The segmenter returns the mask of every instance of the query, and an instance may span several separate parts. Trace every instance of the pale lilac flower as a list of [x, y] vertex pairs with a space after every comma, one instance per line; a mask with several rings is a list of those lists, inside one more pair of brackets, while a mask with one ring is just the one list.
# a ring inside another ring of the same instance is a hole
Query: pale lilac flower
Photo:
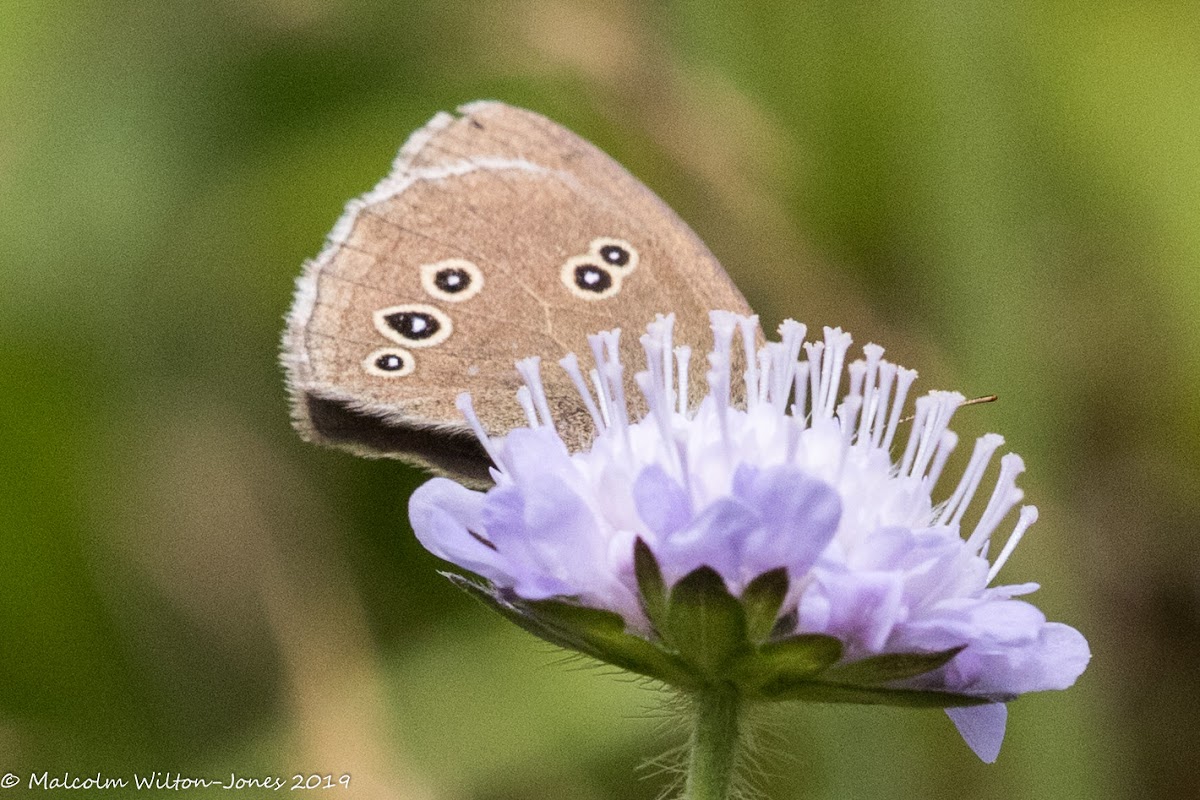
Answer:
[[[571, 374], [598, 428], [590, 450], [569, 454], [545, 405], [536, 358], [519, 363], [531, 425], [491, 440], [482, 432], [465, 395], [459, 404], [495, 463], [495, 486], [484, 494], [436, 477], [413, 494], [409, 510], [416, 535], [428, 550], [488, 580], [493, 605], [540, 636], [669, 682], [732, 680], [760, 699], [802, 699], [944, 705], [968, 743], [984, 761], [994, 762], [1004, 735], [1007, 700], [1026, 692], [1070, 687], [1091, 657], [1083, 635], [1017, 598], [1036, 590], [1036, 584], [994, 585], [995, 577], [1038, 515], [1030, 505], [1009, 516], [1023, 497], [1015, 482], [1024, 467], [1018, 455], [1004, 455], [988, 496], [977, 497], [985, 473], [1003, 439], [993, 433], [978, 440], [966, 471], [955, 480], [940, 474], [958, 439], [947, 425], [964, 398], [955, 392], [932, 392], [917, 399], [911, 427], [902, 417], [915, 372], [888, 363], [877, 345], [863, 347], [864, 358], [847, 364], [850, 335], [826, 327], [823, 341], [804, 344], [805, 327], [789, 320], [780, 327], [781, 340], [754, 352], [757, 320], [714, 311], [708, 394], [698, 402], [687, 396], [688, 347], [671, 348], [672, 317], [660, 317], [642, 338], [648, 368], [635, 377], [650, 411], [636, 422], [628, 417], [617, 347], [619, 331], [592, 336], [594, 396], [573, 354], [559, 363]], [[725, 584], [696, 594], [740, 598], [748, 619], [719, 658], [689, 654], [689, 643], [672, 638], [658, 591], [713, 570]], [[738, 332], [746, 356], [745, 409], [730, 404], [732, 355]], [[625, 628], [590, 617], [576, 624], [561, 617], [564, 604], [536, 604], [551, 599], [619, 614]], [[765, 626], [752, 618], [770, 574], [781, 580]], [[821, 642], [833, 644], [798, 672], [795, 653], [811, 654]], [[786, 647], [793, 648], [786, 666], [763, 666]], [[961, 523], [972, 505], [978, 522], [964, 531]]]

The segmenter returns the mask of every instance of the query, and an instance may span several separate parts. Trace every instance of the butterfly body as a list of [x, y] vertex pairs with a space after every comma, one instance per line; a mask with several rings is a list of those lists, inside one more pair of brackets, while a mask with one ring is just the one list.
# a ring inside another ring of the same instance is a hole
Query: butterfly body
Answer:
[[[554, 363], [570, 352], [588, 352], [587, 333], [618, 328], [628, 332], [620, 343], [622, 361], [637, 363], [641, 349], [636, 335], [658, 312], [676, 314], [676, 339], [701, 348], [709, 342], [708, 311], [715, 308], [750, 313], [744, 299], [703, 243], [661, 200], [597, 148], [542, 116], [499, 103], [481, 102], [461, 107], [459, 116], [439, 114], [405, 143], [389, 176], [365, 196], [350, 202], [320, 255], [304, 267], [284, 336], [283, 355], [296, 425], [306, 438], [372, 456], [392, 456], [469, 478], [487, 480], [487, 460], [454, 402], [460, 392], [472, 392], [483, 428], [495, 436], [526, 423], [526, 414], [514, 396], [522, 383], [513, 362], [532, 355], [540, 355], [548, 403], [569, 446], [582, 446], [590, 439], [591, 423], [568, 374]], [[698, 396], [704, 380], [702, 364], [690, 375]], [[627, 395], [637, 396], [632, 376], [627, 375]]]

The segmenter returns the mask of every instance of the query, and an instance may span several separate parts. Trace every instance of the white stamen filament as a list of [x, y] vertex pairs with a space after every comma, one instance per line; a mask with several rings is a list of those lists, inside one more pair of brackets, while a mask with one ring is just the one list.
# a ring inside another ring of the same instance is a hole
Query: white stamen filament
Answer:
[[646, 355], [648, 370], [652, 375], [656, 383], [657, 390], [663, 393], [667, 401], [666, 405], [668, 409], [673, 405], [672, 394], [674, 390], [671, 353], [674, 316], [658, 314], [653, 323], [647, 326], [647, 332], [639, 340]]
[[778, 350], [780, 363], [776, 365], [777, 409], [783, 414], [793, 386], [800, 353], [807, 330], [806, 326], [793, 320], [785, 320], [778, 329], [781, 339]]
[[662, 374], [662, 366], [664, 349], [660, 330], [654, 322], [647, 328], [647, 333], [641, 336], [639, 340], [646, 358], [647, 371], [654, 382], [654, 387], [649, 387], [656, 394], [664, 390], [664, 381], [670, 379]]
[[673, 394], [674, 390], [672, 368], [673, 364], [672, 360], [673, 332], [675, 320], [675, 315], [671, 313], [664, 316], [659, 314], [656, 318], [656, 322], [659, 326], [661, 334], [661, 355], [663, 387], [667, 406], [668, 411], [674, 404]]
[[674, 348], [677, 365], [678, 381], [678, 411], [680, 415], [687, 415], [689, 411], [689, 371], [691, 352], [691, 348], [685, 345], [681, 345]]
[[757, 379], [757, 403], [761, 404], [768, 401], [771, 375], [771, 355], [768, 349], [765, 347], [759, 350], [758, 355], [759, 369]]
[[587, 336], [588, 345], [593, 357], [593, 361], [597, 370], [602, 369], [605, 362], [604, 349], [604, 332], [593, 334]]
[[783, 413], [786, 407], [787, 398], [790, 394], [792, 377], [791, 372], [791, 365], [787, 358], [787, 347], [782, 343], [771, 342], [766, 345], [766, 349], [770, 362], [770, 378], [768, 390], [768, 399], [777, 413]]
[[846, 354], [852, 342], [852, 338], [840, 328], [827, 328], [825, 329], [826, 345], [826, 362], [823, 366], [823, 373], [827, 376], [824, 400], [825, 410], [824, 414], [827, 419], [833, 414], [837, 399]]
[[786, 440], [785, 457], [785, 463], [790, 464], [795, 462], [798, 454], [801, 435], [804, 429], [803, 418], [795, 414], [793, 405], [793, 415], [792, 424], [787, 425], [785, 429]]
[[603, 382], [600, 376], [598, 369], [594, 368], [590, 371], [589, 376], [595, 389], [600, 411], [604, 424], [603, 430], [608, 430], [612, 424], [612, 417], [609, 411], [610, 402]]
[[535, 356], [518, 361], [516, 367], [530, 393], [541, 424], [546, 427], [555, 428], [555, 421], [550, 410], [540, 374], [540, 358]]
[[623, 438], [628, 439], [628, 430], [629, 426], [628, 409], [623, 378], [624, 367], [617, 359], [605, 366], [605, 375], [612, 394], [612, 400], [613, 422], [615, 427], [622, 432]]
[[718, 419], [719, 430], [726, 453], [732, 453], [732, 440], [730, 434], [728, 422], [728, 384], [729, 364], [716, 352], [709, 354], [711, 368], [706, 375], [706, 379]]
[[758, 315], [736, 317], [736, 323], [740, 330], [746, 367], [746, 372], [744, 376], [747, 408], [753, 408], [759, 402], [759, 376], [755, 354], [756, 346], [756, 334], [758, 327]]
[[[897, 366], [886, 361], [882, 361], [879, 368], [879, 382], [875, 415], [872, 424], [872, 434], [870, 440], [870, 446], [874, 448], [880, 448], [887, 425], [887, 415], [890, 407], [889, 402], [892, 387], [897, 374]], [[891, 448], [889, 443], [885, 449]], [[899, 402], [902, 406], [903, 399]]]
[[819, 418], [823, 418], [820, 411], [823, 407], [822, 396], [822, 376], [825, 346], [823, 342], [804, 343], [804, 349], [808, 357], [806, 362], [808, 366], [810, 397], [810, 420], [815, 423]]
[[606, 386], [609, 400], [610, 424], [621, 432], [624, 439], [628, 440], [628, 406], [626, 401], [623, 377], [624, 367], [621, 362], [619, 348], [621, 329], [614, 329], [599, 334], [602, 345], [602, 355], [597, 367], [602, 378], [602, 384]]
[[928, 474], [929, 487], [936, 486], [947, 460], [957, 445], [959, 438], [957, 434], [949, 430], [945, 430], [941, 436], [933, 462]]
[[653, 374], [647, 370], [635, 374], [635, 381], [646, 399], [650, 415], [655, 421], [663, 448], [677, 460], [676, 466], [682, 471], [683, 464], [678, 461], [678, 450], [673, 446], [675, 442], [671, 429], [671, 416], [670, 399], [662, 389], [661, 384], [657, 383]]
[[570, 378], [575, 388], [582, 400], [593, 422], [595, 429], [599, 432], [604, 430], [606, 426], [583, 376], [580, 369], [577, 356], [573, 353], [569, 353], [558, 362]]
[[1024, 470], [1024, 462], [1018, 455], [1010, 453], [1002, 457], [1000, 463], [1000, 473], [993, 491], [986, 507], [968, 541], [968, 545], [977, 547], [980, 552], [986, 552], [990, 535], [1008, 513], [1023, 497], [1023, 492], [1016, 487], [1016, 479]]
[[517, 399], [526, 416], [528, 425], [531, 429], [540, 427], [537, 417], [531, 393], [528, 387], [524, 385], [517, 388]]
[[882, 447], [885, 451], [890, 449], [896, 433], [908, 392], [917, 375], [916, 371], [902, 368], [898, 368], [897, 373], [896, 394], [892, 404], [892, 409]]
[[860, 405], [859, 412], [854, 420], [848, 420], [853, 428], [852, 433], [861, 436], [862, 424], [862, 418], [866, 404], [863, 392], [863, 387], [867, 371], [867, 364], [861, 360], [856, 360], [850, 364], [847, 369], [850, 375], [850, 381], [849, 396], [859, 396], [863, 401]]
[[935, 392], [930, 394], [934, 399], [930, 417], [921, 435], [921, 439], [912, 469], [912, 475], [917, 477], [924, 476], [941, 438], [941, 433], [946, 429], [953, 414], [965, 399], [963, 395], [953, 392]]
[[927, 395], [916, 399], [915, 414], [907, 443], [901, 463], [899, 474], [904, 475], [910, 475], [917, 448], [929, 414], [931, 405], [934, 401], [931, 396]]
[[857, 442], [861, 450], [866, 449], [873, 440], [873, 433], [879, 402], [877, 379], [880, 363], [884, 350], [881, 346], [869, 342], [863, 349], [866, 360], [866, 372], [864, 388], [864, 402], [857, 435]]
[[732, 345], [736, 327], [736, 317], [728, 312], [715, 311], [710, 313], [710, 322], [714, 340], [714, 349], [709, 355], [710, 369], [709, 380], [710, 389], [714, 392], [714, 400], [720, 405], [728, 407], [730, 400], [730, 377]]
[[947, 523], [951, 525], [959, 524], [976, 491], [991, 457], [1003, 442], [1003, 438], [997, 434], [986, 434], [977, 440], [970, 460], [957, 487], [935, 522], [939, 524]]
[[838, 471], [839, 478], [845, 467], [857, 425], [856, 420], [863, 402], [861, 395], [851, 394], [839, 404], [836, 415], [841, 427], [841, 444]]
[[507, 471], [507, 466], [501, 458], [500, 452], [484, 429], [473, 407], [471, 395], [467, 391], [456, 395], [456, 407], [470, 426], [476, 438], [492, 461], [500, 470]]
[[821, 362], [819, 390], [814, 394], [814, 414], [819, 413], [821, 419], [829, 419], [832, 415], [832, 409], [829, 402], [829, 397], [831, 393], [833, 378], [832, 374], [833, 366], [836, 356], [830, 342], [830, 329], [825, 327], [825, 340], [821, 349], [822, 354]]
[[806, 425], [807, 415], [807, 399], [809, 383], [810, 363], [807, 361], [796, 363], [794, 382], [794, 400], [791, 410], [792, 415], [798, 419], [802, 427]]
[[986, 584], [990, 584], [1005, 564], [1029, 527], [1039, 518], [1038, 509], [1034, 506], [1023, 506], [1020, 511], [1018, 522], [995, 561], [992, 565], [987, 575]]

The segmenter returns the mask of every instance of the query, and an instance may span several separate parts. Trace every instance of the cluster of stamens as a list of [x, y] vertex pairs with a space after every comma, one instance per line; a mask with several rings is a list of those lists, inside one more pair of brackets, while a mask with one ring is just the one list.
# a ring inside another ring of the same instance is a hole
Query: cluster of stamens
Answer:
[[[705, 378], [709, 390], [701, 405], [710, 404], [718, 435], [729, 453], [736, 448], [729, 415], [743, 412], [733, 404], [732, 377], [734, 347], [740, 339], [744, 364], [744, 414], [768, 414], [781, 426], [784, 439], [779, 461], [793, 463], [805, 431], [835, 429], [840, 440], [838, 474], [849, 460], [889, 454], [901, 425], [911, 420], [912, 428], [899, 463], [892, 465], [893, 476], [918, 482], [927, 495], [937, 483], [959, 437], [947, 427], [953, 414], [965, 401], [962, 393], [935, 390], [916, 399], [914, 417], [904, 418], [904, 407], [917, 373], [883, 359], [883, 347], [867, 343], [862, 358], [846, 364], [852, 336], [838, 328], [825, 328], [823, 341], [805, 342], [806, 326], [788, 319], [779, 328], [780, 340], [756, 347], [758, 318], [717, 311], [710, 314], [714, 341]], [[597, 439], [614, 441], [636, 460], [648, 462], [662, 455], [634, 447], [629, 435], [633, 427], [647, 422], [657, 428], [657, 445], [667, 453], [664, 462], [688, 486], [687, 425], [700, 410], [688, 395], [692, 348], [673, 344], [674, 315], [659, 316], [640, 339], [648, 366], [633, 377], [649, 409], [644, 422], [631, 422], [625, 392], [624, 368], [619, 357], [620, 329], [588, 337], [595, 366], [585, 375], [574, 352], [557, 362], [570, 378], [596, 429]], [[988, 465], [1004, 439], [994, 433], [978, 439], [968, 465], [952, 494], [925, 519], [904, 519], [905, 524], [957, 528], [976, 494]], [[1021, 457], [1009, 453], [1001, 459], [999, 476], [988, 503], [967, 541], [974, 553], [986, 557], [993, 532], [1023, 496], [1015, 481], [1024, 468]], [[542, 382], [540, 358], [530, 356], [515, 365], [525, 384], [516, 392], [530, 428], [556, 429]], [[483, 429], [474, 412], [469, 393], [458, 396], [458, 406], [502, 476], [508, 467], [505, 452]], [[989, 572], [989, 583], [1007, 560], [1025, 532], [1037, 520], [1037, 508], [1026, 506]], [[844, 374], [848, 376], [849, 391], [839, 400]]]

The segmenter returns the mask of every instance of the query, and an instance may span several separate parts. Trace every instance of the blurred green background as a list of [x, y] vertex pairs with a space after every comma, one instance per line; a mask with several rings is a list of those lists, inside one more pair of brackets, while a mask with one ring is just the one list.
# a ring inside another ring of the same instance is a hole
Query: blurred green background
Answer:
[[1179, 798], [1200, 796], [1194, 757], [1200, 725], [1200, 513], [1200, 15], [1194, 3], [768, 2], [317, 2], [11, 2], [0, 3], [0, 617], [0, 771], [122, 775], [157, 770], [190, 775], [352, 773], [352, 786], [319, 796], [464, 800], [654, 798], [670, 778], [638, 764], [680, 742], [659, 711], [660, 696], [605, 672], [559, 665], [561, 656], [490, 615], [435, 574], [440, 564], [417, 547], [405, 522], [406, 496], [424, 477], [393, 462], [369, 462], [301, 443], [289, 426], [276, 345], [300, 263], [317, 252], [344, 202], [381, 178], [401, 141], [436, 111], [485, 96], [536, 109], [596, 142], [662, 195], [709, 244], [771, 328], [785, 316], [844, 327], [922, 372], [921, 386], [1000, 394], [1000, 403], [963, 412], [957, 427], [966, 438], [997, 429], [1030, 465], [1022, 485], [1043, 516], [1005, 571], [1008, 581], [1041, 580], [1040, 607], [1089, 635], [1095, 659], [1074, 690], [1028, 697], [1012, 706], [1008, 740], [996, 766], [980, 765], [940, 713], [796, 706], [772, 715], [760, 784], [767, 798]]

